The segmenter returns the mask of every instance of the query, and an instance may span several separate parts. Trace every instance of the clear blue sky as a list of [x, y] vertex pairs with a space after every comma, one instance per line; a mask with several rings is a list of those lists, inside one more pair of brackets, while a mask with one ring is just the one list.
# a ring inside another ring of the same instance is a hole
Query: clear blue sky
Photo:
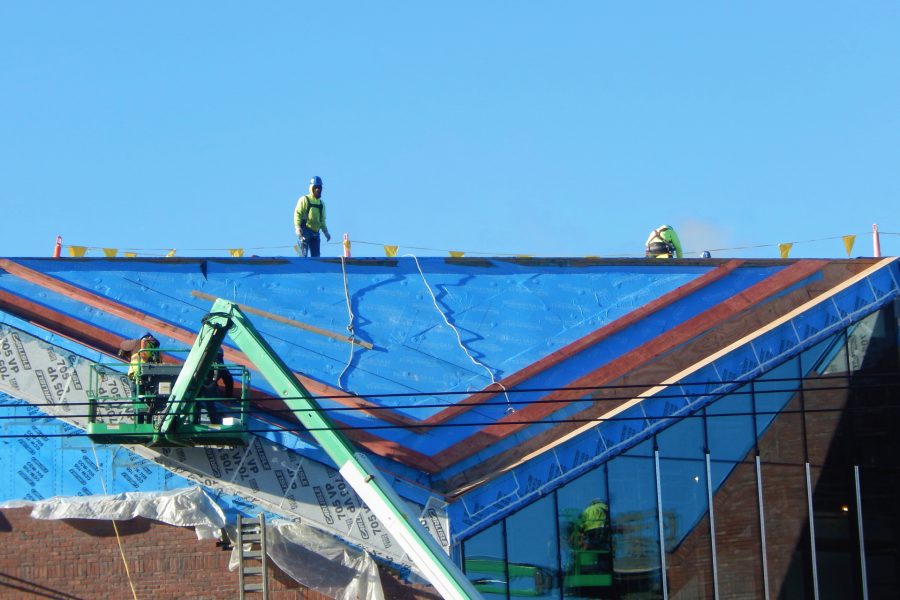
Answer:
[[[399, 245], [401, 254], [442, 255], [447, 250], [562, 256], [639, 254], [649, 229], [666, 222], [679, 229], [686, 252], [730, 247], [717, 256], [777, 257], [777, 243], [859, 235], [853, 255], [871, 255], [871, 224], [888, 233], [900, 231], [900, 2], [580, 2], [239, 3], [235, 2], [2, 2], [0, 11], [0, 256], [48, 256], [59, 233], [67, 244], [121, 248], [177, 248], [179, 255], [225, 255], [225, 248], [242, 247], [261, 256], [293, 255], [292, 208], [313, 174], [323, 177], [330, 230], [356, 240]], [[846, 257], [841, 239], [796, 244], [790, 256]], [[883, 235], [883, 253], [900, 255], [900, 235]], [[381, 246], [354, 244], [354, 256], [384, 255]], [[326, 244], [322, 255], [337, 256], [341, 247]]]

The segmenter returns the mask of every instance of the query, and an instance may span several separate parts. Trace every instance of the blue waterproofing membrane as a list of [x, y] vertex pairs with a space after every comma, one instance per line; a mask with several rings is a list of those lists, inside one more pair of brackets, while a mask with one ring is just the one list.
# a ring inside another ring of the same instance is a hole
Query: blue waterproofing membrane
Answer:
[[[607, 461], [678, 421], [678, 417], [693, 413], [747, 382], [761, 376], [783, 362], [848, 327], [900, 296], [900, 269], [896, 260], [826, 300], [696, 371], [660, 394], [666, 398], [650, 397], [614, 418], [595, 427], [464, 495], [448, 507], [456, 541], [467, 538], [585, 472]], [[780, 410], [791, 394], [786, 392], [784, 398], [775, 398], [767, 409]], [[685, 393], [680, 397], [672, 397], [679, 386]], [[759, 424], [763, 428], [771, 422], [771, 418]]]
[[[612, 335], [569, 359], [542, 372], [511, 389], [510, 397], [517, 408], [545, 396], [547, 392], [516, 392], [515, 389], [553, 389], [569, 385], [577, 379], [649, 342], [661, 334], [700, 314], [781, 270], [782, 266], [750, 267], [734, 270], [727, 276], [683, 298]], [[515, 447], [548, 429], [554, 427], [554, 423], [538, 423], [496, 442], [486, 449], [443, 470], [439, 477], [448, 478], [482, 462], [490, 457]], [[487, 424], [505, 415], [501, 395], [491, 400], [500, 403], [482, 407], [450, 422], [469, 422], [479, 424]], [[591, 399], [581, 402], [559, 404], [559, 409], [543, 419], [566, 419], [588, 407]], [[470, 428], [454, 428], [445, 434], [459, 438], [471, 434]], [[806, 279], [806, 282], [820, 278], [820, 273]], [[622, 391], [623, 395], [628, 393], [627, 389]]]
[[[317, 445], [308, 435], [299, 435], [296, 430], [303, 428], [296, 423], [287, 422], [267, 415], [264, 421], [250, 416], [247, 421], [247, 429], [258, 437], [266, 439], [308, 459], [318, 462], [337, 471], [338, 467], [322, 448]], [[368, 458], [391, 479], [395, 491], [403, 498], [424, 506], [433, 494], [430, 475], [392, 460], [373, 454], [367, 454]], [[108, 357], [63, 337], [35, 326], [0, 310], [0, 322], [51, 344], [79, 356], [89, 362], [108, 362]], [[229, 505], [239, 506], [250, 514], [258, 514], [260, 509], [243, 498], [236, 496], [227, 498]], [[78, 436], [86, 438], [86, 434], [66, 423], [66, 437]]]
[[[337, 470], [337, 467], [325, 451], [314, 442], [308, 435], [299, 435], [296, 429], [303, 431], [303, 427], [296, 423], [285, 421], [276, 417], [266, 416], [265, 421], [251, 417], [247, 421], [247, 429], [256, 436], [267, 439], [298, 454]], [[372, 462], [384, 472], [402, 479], [395, 479], [395, 489], [403, 497], [423, 505], [427, 502], [432, 481], [428, 475], [410, 467], [376, 455], [368, 454]], [[89, 362], [109, 363], [109, 357], [71, 340], [35, 326], [3, 311], [0, 311], [0, 322], [82, 357]], [[403, 481], [412, 482], [407, 484]]]
[[[111, 495], [128, 492], [155, 492], [194, 487], [195, 483], [176, 475], [153, 462], [135, 454], [124, 447], [115, 445], [93, 445], [82, 431], [58, 419], [47, 415], [35, 406], [0, 392], [0, 460], [5, 476], [0, 479], [0, 500], [20, 500], [37, 501], [57, 496]], [[235, 514], [256, 514], [260, 510], [239, 497], [220, 493], [204, 488], [233, 522]]]
[[[431, 257], [419, 261], [441, 309], [459, 329], [467, 349], [500, 379], [710, 270], [712, 266], [671, 265], [661, 266], [622, 265], [568, 266], [565, 260], [537, 266], [503, 260], [453, 261]], [[349, 319], [340, 260], [312, 259], [247, 260], [17, 259], [19, 263], [194, 332], [211, 303], [191, 296], [193, 289], [338, 333], [345, 333]], [[379, 398], [378, 393], [476, 391], [491, 382], [486, 371], [470, 361], [434, 305], [413, 259], [353, 261], [345, 264], [357, 336], [376, 345], [374, 351], [354, 347], [351, 364], [342, 382], [350, 389], [383, 406], [438, 404], [450, 406], [462, 397], [425, 395]], [[334, 387], [351, 357], [351, 345], [251, 314], [253, 322], [290, 368]], [[4, 273], [0, 278], [2, 288], [126, 337], [140, 335], [140, 328]], [[435, 454], [451, 442], [444, 434], [424, 436], [389, 427], [374, 432], [382, 437], [408, 446], [414, 439], [422, 451]], [[387, 424], [364, 414], [341, 411], [333, 415], [347, 425], [364, 428]], [[418, 420], [436, 414], [442, 407], [397, 409]], [[252, 385], [271, 392], [259, 376]], [[331, 409], [341, 405], [322, 399], [322, 405]], [[162, 338], [162, 344], [181, 345]]]

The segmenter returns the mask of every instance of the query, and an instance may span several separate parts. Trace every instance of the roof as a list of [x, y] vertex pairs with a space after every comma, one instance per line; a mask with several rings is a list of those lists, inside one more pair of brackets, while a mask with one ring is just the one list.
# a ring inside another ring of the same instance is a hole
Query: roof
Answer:
[[[651, 433], [674, 415], [699, 408], [703, 400], [655, 398], [663, 384], [697, 381], [711, 396], [822, 339], [835, 329], [895, 298], [899, 271], [895, 259], [813, 260], [675, 260], [452, 258], [393, 259], [210, 258], [122, 259], [0, 259], [0, 310], [88, 349], [113, 356], [123, 340], [151, 331], [164, 347], [189, 346], [213, 298], [223, 297], [241, 305], [270, 344], [357, 445], [369, 451], [382, 469], [451, 503], [451, 515], [470, 530], [481, 527]], [[258, 395], [272, 394], [261, 377], [254, 378]], [[277, 411], [276, 402], [259, 400], [259, 411]], [[226, 347], [226, 360], [241, 362], [243, 354]], [[304, 433], [280, 431], [272, 436], [300, 436]]]

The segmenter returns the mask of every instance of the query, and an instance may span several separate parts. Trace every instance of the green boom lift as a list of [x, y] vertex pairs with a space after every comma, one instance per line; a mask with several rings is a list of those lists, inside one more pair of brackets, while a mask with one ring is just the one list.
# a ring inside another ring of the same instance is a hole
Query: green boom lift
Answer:
[[[141, 443], [151, 446], [180, 445], [219, 445], [228, 440], [232, 432], [225, 436], [192, 418], [197, 412], [195, 404], [217, 352], [226, 336], [242, 351], [336, 465], [342, 476], [383, 524], [441, 595], [448, 600], [470, 600], [482, 598], [478, 591], [431, 536], [366, 455], [356, 449], [342, 433], [255, 328], [236, 304], [219, 298], [204, 319], [201, 329], [184, 363], [181, 367], [158, 418], [152, 419], [150, 429], [135, 430], [135, 442], [128, 442], [128, 435], [117, 440], [107, 426], [102, 432], [93, 422], [89, 426], [89, 434], [100, 443]], [[133, 422], [134, 427], [146, 425]]]

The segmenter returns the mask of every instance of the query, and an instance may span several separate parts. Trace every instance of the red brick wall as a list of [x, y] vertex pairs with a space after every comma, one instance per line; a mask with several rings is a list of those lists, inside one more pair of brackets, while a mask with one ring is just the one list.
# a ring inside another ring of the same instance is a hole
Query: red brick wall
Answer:
[[[0, 598], [52, 598], [62, 600], [126, 600], [133, 597], [112, 523], [108, 521], [82, 520], [49, 521], [32, 519], [28, 508], [0, 510]], [[227, 570], [230, 552], [216, 546], [215, 540], [198, 540], [193, 529], [172, 526], [140, 517], [116, 524], [138, 599], [168, 600], [230, 600], [238, 597], [238, 573]], [[325, 600], [325, 596], [305, 588], [270, 564], [269, 597], [273, 600]], [[385, 598], [414, 600], [437, 599], [437, 595], [425, 588], [407, 585], [383, 571]]]

